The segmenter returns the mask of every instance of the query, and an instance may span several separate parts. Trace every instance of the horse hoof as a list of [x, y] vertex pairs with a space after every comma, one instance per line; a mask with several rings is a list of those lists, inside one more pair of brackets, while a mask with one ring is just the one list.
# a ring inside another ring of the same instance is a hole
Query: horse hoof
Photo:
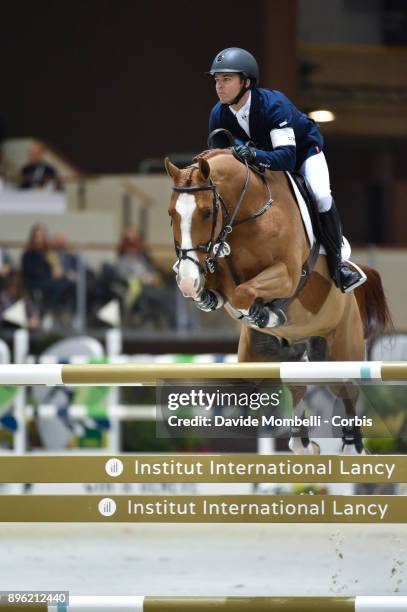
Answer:
[[290, 450], [295, 454], [305, 454], [306, 448], [303, 444], [301, 440], [298, 438], [290, 438], [289, 442], [288, 443], [289, 450]]
[[346, 455], [367, 456], [371, 454], [369, 450], [363, 447], [360, 449], [357, 448], [355, 444], [343, 444], [342, 447], [341, 454]]
[[308, 449], [311, 445], [313, 451], [308, 454], [319, 455], [321, 454], [321, 453], [319, 444], [313, 441], [311, 441], [309, 446]]
[[291, 438], [288, 445], [290, 450], [295, 454], [302, 455], [320, 455], [320, 446], [315, 442], [311, 440], [307, 446], [304, 445], [302, 441], [297, 438]]

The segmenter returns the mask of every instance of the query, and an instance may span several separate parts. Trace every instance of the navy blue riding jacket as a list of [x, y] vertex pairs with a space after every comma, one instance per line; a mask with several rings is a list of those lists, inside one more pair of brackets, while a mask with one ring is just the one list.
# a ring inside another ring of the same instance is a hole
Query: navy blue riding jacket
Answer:
[[[209, 121], [209, 132], [219, 128], [224, 128], [229, 130], [238, 142], [244, 143], [250, 140], [256, 149], [256, 165], [273, 170], [285, 170], [289, 171], [298, 170], [304, 161], [309, 157], [321, 151], [323, 147], [323, 138], [315, 122], [306, 115], [298, 110], [290, 100], [281, 92], [274, 90], [259, 88], [253, 88], [251, 92], [251, 101], [249, 119], [250, 138], [240, 125], [228, 105], [218, 102], [211, 111]], [[224, 148], [230, 146], [227, 142], [224, 135], [220, 134], [213, 139], [212, 146], [216, 148]]]

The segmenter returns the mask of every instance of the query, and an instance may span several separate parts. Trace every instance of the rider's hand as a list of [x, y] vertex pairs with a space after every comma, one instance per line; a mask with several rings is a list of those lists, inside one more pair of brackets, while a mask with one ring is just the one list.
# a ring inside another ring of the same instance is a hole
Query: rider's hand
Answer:
[[246, 144], [240, 144], [233, 147], [233, 153], [238, 159], [247, 161], [249, 163], [253, 163], [256, 158], [256, 152], [255, 148], [251, 147]]

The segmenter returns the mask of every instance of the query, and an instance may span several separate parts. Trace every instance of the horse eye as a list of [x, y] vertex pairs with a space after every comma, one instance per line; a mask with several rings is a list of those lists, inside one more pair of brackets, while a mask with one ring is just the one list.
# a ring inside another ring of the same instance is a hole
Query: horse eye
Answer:
[[203, 219], [205, 219], [206, 220], [211, 218], [211, 210], [205, 210], [203, 214]]

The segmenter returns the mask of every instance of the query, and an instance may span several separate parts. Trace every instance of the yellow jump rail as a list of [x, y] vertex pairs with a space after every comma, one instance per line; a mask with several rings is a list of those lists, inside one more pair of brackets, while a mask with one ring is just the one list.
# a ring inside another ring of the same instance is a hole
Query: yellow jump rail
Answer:
[[187, 364], [183, 363], [173, 364], [117, 364], [68, 365], [54, 364], [14, 364], [0, 366], [0, 385], [96, 385], [121, 386], [156, 383], [161, 380], [243, 379], [277, 379], [284, 382], [299, 382], [312, 383], [354, 380], [363, 381], [407, 381], [407, 362], [389, 362], [373, 361], [371, 362], [284, 362], [278, 363], [264, 362], [227, 364], [223, 363], [207, 364]]

